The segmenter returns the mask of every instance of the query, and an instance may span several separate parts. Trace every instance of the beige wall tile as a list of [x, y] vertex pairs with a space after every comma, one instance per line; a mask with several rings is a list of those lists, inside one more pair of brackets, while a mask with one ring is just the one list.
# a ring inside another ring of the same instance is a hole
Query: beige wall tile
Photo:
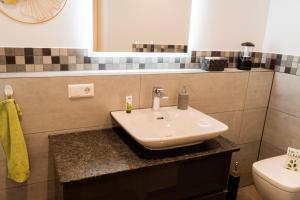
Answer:
[[161, 105], [164, 106], [177, 105], [177, 100], [180, 89], [183, 86], [184, 82], [185, 75], [183, 74], [162, 74], [160, 75], [142, 75], [141, 78], [141, 96], [140, 103], [141, 107], [146, 108], [151, 107], [152, 105], [152, 93], [153, 87], [159, 86], [163, 88], [164, 88], [166, 94], [169, 98], [169, 99], [161, 101]]
[[300, 86], [299, 88], [300, 82], [300, 76], [298, 76], [282, 73], [276, 73], [274, 79], [273, 89], [272, 90], [270, 102], [270, 107], [279, 110], [283, 112], [289, 113], [298, 117], [300, 117]]
[[[32, 173], [28, 184], [17, 188], [11, 183], [6, 180], [5, 159], [2, 148], [0, 148], [0, 170], [0, 198], [12, 200], [21, 196], [30, 199], [34, 196], [37, 200], [46, 198], [47, 188], [44, 181], [53, 179], [53, 171], [49, 170], [48, 151], [48, 136], [49, 132], [60, 132], [80, 129], [101, 128], [111, 126], [111, 122], [110, 111], [124, 109], [125, 99], [125, 95], [133, 95], [134, 103], [135, 107], [151, 107], [152, 99], [152, 86], [160, 86], [164, 88], [166, 94], [171, 98], [162, 101], [162, 106], [175, 105], [177, 104], [178, 95], [183, 85], [186, 85], [190, 96], [190, 105], [204, 112], [209, 113], [214, 117], [225, 123], [230, 127], [229, 131], [223, 134], [227, 138], [238, 143], [240, 138], [239, 133], [241, 127], [242, 117], [242, 113], [246, 96], [249, 72], [244, 72], [240, 73], [216, 73], [182, 74], [140, 75], [112, 76], [66, 77], [38, 78], [22, 78], [0, 79], [0, 90], [6, 84], [12, 85], [14, 89], [16, 98], [22, 109], [24, 116], [22, 122], [31, 162], [32, 168]], [[233, 160], [240, 161], [240, 169], [246, 180], [252, 164], [257, 157], [259, 141], [252, 143], [241, 145], [242, 151], [235, 154]], [[68, 100], [67, 87], [68, 84], [79, 84], [82, 83], [95, 83], [95, 97], [86, 99]], [[263, 109], [254, 109], [258, 112], [246, 112], [247, 116], [255, 125], [246, 123], [245, 127], [253, 128], [260, 123], [253, 122], [253, 118], [260, 116]], [[243, 137], [244, 142], [254, 141], [257, 135], [253, 133], [245, 135], [252, 137]], [[3, 98], [3, 93], [0, 93], [0, 98]], [[7, 191], [1, 190], [8, 187]], [[11, 197], [14, 192], [16, 195]]]
[[295, 117], [270, 108], [268, 111], [265, 128], [263, 136], [263, 141], [268, 143], [283, 151], [286, 151], [288, 146], [289, 147], [300, 148], [300, 136], [299, 132], [300, 122], [300, 118]]
[[12, 188], [5, 190], [0, 190], [0, 199], [3, 200], [54, 200], [55, 196], [54, 192], [55, 190], [55, 186], [53, 181], [48, 181], [50, 182], [43, 182], [20, 187]]
[[6, 72], [6, 65], [0, 65], [0, 73]]
[[51, 56], [43, 56], [43, 64], [52, 64]]
[[224, 137], [236, 143], [238, 143], [239, 138], [239, 134], [242, 117], [242, 111], [234, 111], [230, 112], [218, 113], [211, 114], [209, 115], [216, 119], [226, 124], [229, 128], [229, 130], [221, 134], [224, 136]]
[[2, 190], [6, 188], [10, 188], [29, 185], [30, 184], [32, 184], [54, 179], [54, 171], [53, 162], [48, 160], [48, 153], [40, 153], [36, 154], [29, 154], [30, 166], [30, 176], [27, 182], [22, 184], [16, 183], [6, 178], [7, 177], [7, 173], [6, 162], [0, 164], [0, 190]]
[[25, 57], [23, 56], [15, 56], [16, 62], [16, 64], [25, 64]]
[[33, 134], [29, 134], [25, 135], [25, 139], [27, 147], [28, 153], [33, 154], [44, 153], [48, 153], [48, 133], [37, 133]]
[[43, 65], [41, 64], [35, 64], [34, 68], [35, 72], [42, 72], [43, 70]]
[[243, 115], [242, 123], [240, 133], [239, 142], [237, 143], [241, 144], [254, 142], [260, 140], [261, 140], [264, 125], [266, 114], [266, 108], [260, 108], [262, 109], [258, 109], [244, 110]]
[[245, 187], [251, 185], [253, 185], [253, 181], [252, 174], [251, 172], [247, 173], [244, 173], [240, 174], [240, 182], [239, 187]]
[[26, 72], [34, 72], [35, 70], [35, 65], [33, 64], [27, 64], [25, 65], [26, 69]]
[[60, 54], [60, 49], [58, 48], [51, 48], [51, 56], [59, 56]]
[[211, 113], [229, 111], [240, 110], [243, 108], [247, 85], [248, 77], [249, 73], [211, 73], [189, 74], [178, 74], [146, 75], [142, 75], [141, 84], [141, 107], [151, 107], [152, 99], [152, 88], [155, 86], [160, 86], [164, 88], [166, 93], [169, 97], [169, 99], [162, 102], [162, 106], [175, 105], [177, 104], [178, 93], [185, 84], [190, 95], [190, 105], [204, 112]]
[[277, 156], [282, 155], [286, 153], [286, 151], [281, 150], [277, 148], [271, 144], [270, 144], [266, 142], [262, 142], [260, 150], [259, 159], [260, 160], [268, 158]]
[[[101, 128], [106, 127], [112, 124], [110, 114], [109, 108], [99, 107], [89, 111], [84, 111], [57, 113], [47, 113], [39, 115], [40, 114], [34, 115], [27, 115], [22, 121], [22, 126], [25, 134], [32, 134], [42, 132], [52, 132], [64, 130], [91, 127], [97, 127]], [[121, 110], [121, 108], [115, 108], [115, 110]], [[31, 123], [33, 121], [36, 123]]]
[[[79, 77], [66, 77], [44, 78], [27, 78], [5, 79], [0, 79], [0, 88], [9, 83], [14, 89], [15, 97], [23, 112], [23, 119], [22, 124], [25, 134], [32, 133], [50, 131], [54, 131], [79, 128], [92, 126], [96, 126], [100, 127], [104, 124], [111, 123], [110, 111], [115, 110], [122, 110], [125, 106], [125, 95], [133, 95], [133, 102], [135, 107], [139, 107], [140, 76], [101, 76]], [[79, 84], [82, 83], [95, 83], [95, 97], [82, 99], [72, 100], [68, 99], [68, 93], [67, 84]]]
[[239, 163], [239, 172], [242, 174], [250, 173], [252, 170], [252, 164], [257, 161], [259, 152], [260, 141], [256, 141], [256, 142], [249, 143], [247, 144], [243, 144], [239, 145], [240, 149], [240, 151], [234, 154], [237, 154], [237, 159]]
[[69, 56], [68, 59], [68, 63], [71, 64], [76, 64], [76, 56]]
[[241, 110], [244, 105], [244, 101], [246, 93], [247, 84], [249, 73], [245, 72], [246, 73], [210, 73], [194, 74], [190, 77], [187, 77], [186, 83], [185, 83], [190, 90], [191, 95], [190, 100], [192, 105], [200, 110], [204, 112], [211, 113], [229, 111]]
[[239, 145], [240, 151], [233, 154], [231, 168], [232, 171], [235, 162], [239, 162], [239, 165], [238, 170], [241, 178], [240, 183], [240, 187], [243, 187], [248, 185], [253, 184], [252, 175], [252, 164], [257, 161], [257, 159], [259, 152], [260, 141], [256, 141], [251, 143]]
[[254, 108], [267, 107], [268, 105], [269, 98], [272, 85], [273, 78], [274, 72], [250, 72], [249, 81], [247, 92], [247, 97], [245, 103], [245, 108]]
[[3, 47], [1, 47], [0, 50], [0, 55], [5, 55], [5, 51]]

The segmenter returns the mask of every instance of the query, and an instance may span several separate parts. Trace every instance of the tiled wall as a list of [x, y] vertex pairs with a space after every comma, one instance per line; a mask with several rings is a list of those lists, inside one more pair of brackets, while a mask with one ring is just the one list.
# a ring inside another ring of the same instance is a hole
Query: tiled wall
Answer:
[[71, 71], [94, 70], [122, 70], [141, 69], [171, 69], [194, 68], [199, 68], [199, 63], [191, 63], [191, 56], [181, 57], [88, 57], [88, 50], [84, 49], [72, 49], [40, 48], [0, 48], [0, 72], [30, 72], [53, 71]]
[[[11, 72], [32, 72], [55, 71], [71, 71], [94, 70], [120, 70], [143, 69], [181, 69], [200, 68], [201, 66], [202, 59], [207, 56], [218, 56], [227, 57], [229, 65], [228, 67], [233, 68], [237, 67], [239, 52], [227, 51], [193, 51], [189, 57], [189, 55], [182, 57], [88, 57], [88, 49], [69, 49], [47, 48], [0, 48], [0, 73]], [[275, 69], [275, 71], [285, 73], [296, 75], [300, 75], [300, 61], [299, 56], [293, 56], [277, 54], [254, 52], [253, 55], [253, 68], [260, 68]], [[159, 48], [163, 52], [172, 52], [171, 49], [177, 49], [176, 52], [180, 52], [182, 49], [186, 52], [187, 47], [183, 45], [149, 46], [148, 44], [145, 49], [155, 50], [155, 52], [159, 52]], [[142, 48], [138, 45], [133, 46], [140, 52]]]
[[[260, 138], [272, 80], [273, 72], [238, 71], [240, 72], [232, 72], [180, 74], [134, 75], [109, 75], [81, 77], [59, 77], [37, 78], [12, 78], [0, 79], [0, 90], [6, 84], [10, 84], [14, 89], [14, 96], [22, 108], [23, 114], [22, 124], [30, 156], [31, 172], [30, 180], [25, 184], [18, 185], [6, 179], [5, 157], [1, 148], [0, 153], [0, 199], [7, 200], [39, 200], [52, 199], [54, 191], [53, 182], [53, 168], [48, 159], [48, 133], [69, 132], [73, 130], [83, 130], [110, 127], [111, 123], [110, 111], [124, 109], [125, 95], [133, 95], [134, 104], [136, 108], [151, 107], [151, 93], [153, 85], [161, 85], [170, 99], [162, 101], [162, 106], [177, 105], [177, 94], [185, 84], [190, 94], [190, 105], [213, 116], [229, 125], [230, 129], [222, 135], [239, 144], [242, 151], [234, 155], [234, 161], [240, 161], [240, 169], [242, 173], [242, 186], [251, 183], [251, 163], [257, 159]], [[67, 85], [76, 83], [95, 83], [95, 98], [68, 100]], [[0, 99], [5, 98], [0, 92]]]
[[271, 157], [286, 153], [288, 147], [292, 147], [300, 149], [300, 82], [300, 76], [290, 75], [292, 74], [280, 73], [276, 72], [274, 80], [266, 122], [263, 137], [261, 149], [260, 154], [260, 159]]
[[[296, 75], [300, 75], [300, 57], [296, 56], [277, 54], [254, 52], [252, 56], [253, 66], [255, 68], [261, 67], [262, 68], [271, 69], [275, 69], [276, 72], [278, 72]], [[239, 52], [235, 52], [213, 51], [201, 51], [199, 52], [192, 52], [191, 62], [196, 63], [201, 63], [201, 60], [206, 56], [220, 56], [228, 58], [229, 63], [229, 67], [234, 68], [232, 67], [237, 67], [238, 58], [239, 56]]]
[[133, 44], [132, 47], [132, 51], [135, 52], [161, 52], [178, 53], [187, 53], [188, 51], [188, 46], [186, 45], [169, 45], [151, 44]]
[[[182, 57], [101, 57], [89, 57], [87, 49], [68, 49], [46, 48], [0, 48], [0, 73], [11, 72], [31, 72], [54, 71], [71, 71], [94, 70], [120, 70], [143, 69], [179, 69], [200, 68], [202, 60], [205, 56], [220, 56], [228, 58], [230, 68], [234, 68], [237, 67], [239, 52], [223, 51], [194, 51]], [[274, 69], [279, 72], [300, 75], [300, 71], [299, 56], [292, 56], [255, 52], [253, 55], [253, 67], [257, 68], [260, 67], [270, 69]]]

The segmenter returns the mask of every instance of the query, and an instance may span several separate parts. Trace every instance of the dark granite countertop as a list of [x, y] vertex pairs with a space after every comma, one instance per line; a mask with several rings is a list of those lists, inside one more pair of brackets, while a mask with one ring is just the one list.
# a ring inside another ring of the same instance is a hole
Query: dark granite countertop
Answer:
[[193, 146], [171, 150], [159, 151], [151, 151], [145, 149], [128, 136], [128, 135], [122, 128], [115, 128], [117, 129], [112, 129], [92, 131], [54, 135], [49, 135], [49, 145], [50, 151], [53, 157], [58, 178], [60, 183], [65, 183], [104, 176], [111, 174], [120, 173], [133, 170], [182, 161], [190, 159], [199, 159], [199, 158], [215, 154], [237, 151], [239, 150], [237, 146], [231, 142], [220, 136], [214, 139], [206, 141], [201, 144]]

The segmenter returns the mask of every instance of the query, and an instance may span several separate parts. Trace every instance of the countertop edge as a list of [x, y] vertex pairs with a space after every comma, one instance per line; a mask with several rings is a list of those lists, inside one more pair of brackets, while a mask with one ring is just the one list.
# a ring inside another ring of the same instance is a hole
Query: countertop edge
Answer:
[[[95, 179], [112, 175], [120, 174], [139, 170], [146, 169], [151, 167], [167, 165], [178, 163], [190, 160], [194, 160], [204, 158], [213, 155], [215, 155], [227, 153], [231, 153], [239, 151], [240, 149], [237, 145], [225, 138], [221, 136], [216, 137], [212, 140], [217, 140], [217, 142], [221, 142], [226, 143], [225, 149], [219, 152], [206, 152], [205, 151], [203, 155], [193, 155], [190, 157], [185, 158], [181, 158], [177, 160], [166, 161], [162, 163], [154, 163], [150, 165], [140, 167], [140, 166], [133, 167], [130, 169], [123, 170], [123, 169], [112, 172], [107, 173], [94, 176], [87, 177], [81, 178], [70, 178], [66, 179], [63, 177], [57, 176], [57, 180], [58, 180], [60, 184], [66, 184], [76, 182], [80, 182], [88, 180]], [[50, 156], [54, 161], [54, 163], [55, 167], [58, 161], [54, 158], [57, 156], [53, 154], [53, 150], [52, 139], [59, 136], [67, 136], [73, 134], [88, 134], [88, 132], [96, 132], [94, 131], [77, 131], [73, 132], [65, 133], [54, 134], [56, 133], [50, 134], [48, 135], [49, 141], [49, 150]], [[113, 129], [109, 128], [107, 129], [98, 129], [97, 131], [101, 132], [106, 131], [110, 131]], [[223, 140], [224, 141], [219, 141], [219, 140]], [[57, 171], [56, 168], [55, 171]]]

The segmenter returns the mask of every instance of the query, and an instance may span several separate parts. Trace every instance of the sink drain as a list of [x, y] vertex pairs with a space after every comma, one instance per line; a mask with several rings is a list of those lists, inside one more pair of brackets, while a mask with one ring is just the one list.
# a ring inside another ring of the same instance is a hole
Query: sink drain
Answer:
[[165, 118], [163, 117], [158, 117], [155, 119], [159, 120], [163, 120]]

